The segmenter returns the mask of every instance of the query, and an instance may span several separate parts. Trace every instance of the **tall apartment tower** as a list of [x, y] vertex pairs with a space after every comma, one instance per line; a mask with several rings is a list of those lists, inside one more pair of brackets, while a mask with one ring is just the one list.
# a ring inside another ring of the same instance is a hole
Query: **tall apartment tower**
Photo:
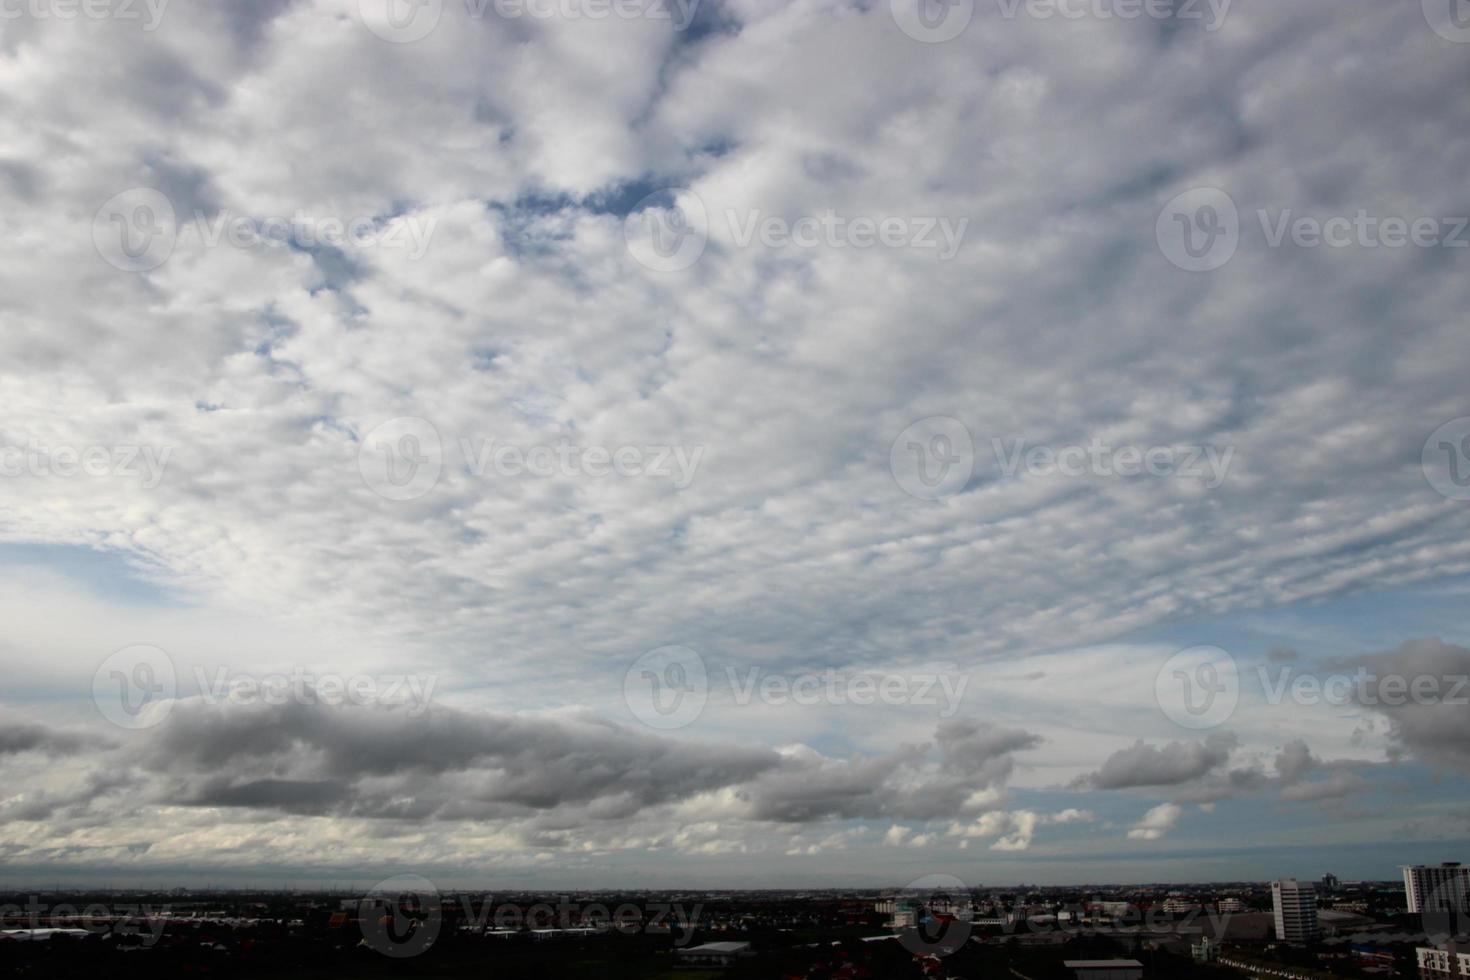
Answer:
[[1466, 911], [1470, 904], [1470, 867], [1463, 866], [1458, 862], [1450, 862], [1435, 866], [1406, 866], [1402, 868], [1407, 906], [1409, 913]]
[[1272, 882], [1275, 929], [1278, 940], [1295, 944], [1303, 944], [1316, 940], [1320, 935], [1318, 923], [1315, 888], [1310, 884], [1300, 883], [1293, 878]]

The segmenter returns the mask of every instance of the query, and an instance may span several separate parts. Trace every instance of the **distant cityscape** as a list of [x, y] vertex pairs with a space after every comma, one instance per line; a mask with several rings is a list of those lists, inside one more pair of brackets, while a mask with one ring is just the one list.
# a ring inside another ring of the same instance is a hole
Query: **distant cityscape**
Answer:
[[171, 976], [178, 975], [306, 977], [395, 975], [590, 978], [839, 978], [1012, 976], [1024, 980], [1159, 980], [1171, 977], [1249, 977], [1258, 980], [1317, 980], [1325, 977], [1470, 979], [1470, 866], [1448, 863], [1403, 867], [1401, 881], [1345, 881], [1329, 871], [1318, 879], [1204, 884], [970, 887], [938, 874], [905, 887], [874, 889], [520, 892], [427, 891], [413, 875], [390, 880], [368, 892], [177, 889], [35, 890], [0, 894], [0, 976]]

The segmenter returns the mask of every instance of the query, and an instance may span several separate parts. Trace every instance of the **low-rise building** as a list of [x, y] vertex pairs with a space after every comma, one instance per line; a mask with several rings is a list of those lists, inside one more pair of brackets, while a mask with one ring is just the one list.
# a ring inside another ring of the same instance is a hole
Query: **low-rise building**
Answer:
[[677, 956], [681, 965], [722, 967], [731, 965], [739, 959], [752, 955], [750, 942], [714, 942], [679, 950]]
[[1143, 966], [1140, 961], [1131, 959], [1112, 959], [1110, 960], [1064, 960], [1064, 967], [1074, 972], [1075, 980], [1142, 980]]

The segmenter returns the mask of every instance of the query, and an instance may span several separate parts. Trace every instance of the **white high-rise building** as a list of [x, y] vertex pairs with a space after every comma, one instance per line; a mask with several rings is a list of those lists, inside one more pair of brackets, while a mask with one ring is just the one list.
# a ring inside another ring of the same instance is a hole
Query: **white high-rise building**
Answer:
[[1470, 903], [1466, 898], [1470, 893], [1470, 867], [1463, 866], [1457, 861], [1435, 866], [1406, 866], [1402, 868], [1408, 912], [1413, 913], [1466, 911]]
[[1275, 929], [1278, 940], [1291, 943], [1308, 943], [1320, 937], [1315, 891], [1311, 884], [1300, 883], [1293, 878], [1272, 882]]

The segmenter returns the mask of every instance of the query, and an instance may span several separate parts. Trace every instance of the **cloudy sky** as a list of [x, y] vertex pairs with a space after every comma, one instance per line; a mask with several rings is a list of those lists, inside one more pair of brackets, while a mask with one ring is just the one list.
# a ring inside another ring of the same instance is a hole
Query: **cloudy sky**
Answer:
[[1397, 863], [1470, 859], [1470, 352], [1470, 14], [1461, 0], [279, 0], [3, 0], [0, 14], [0, 878], [7, 882], [364, 882], [410, 870], [444, 884], [711, 885], [898, 884], [939, 870], [979, 883], [1394, 876]]

